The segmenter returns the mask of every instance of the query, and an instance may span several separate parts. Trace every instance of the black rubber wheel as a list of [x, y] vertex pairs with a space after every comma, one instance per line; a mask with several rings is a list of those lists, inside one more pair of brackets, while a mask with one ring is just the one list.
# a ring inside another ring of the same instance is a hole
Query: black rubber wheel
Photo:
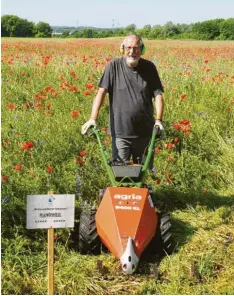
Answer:
[[172, 224], [171, 223], [170, 215], [165, 213], [157, 213], [158, 217], [158, 222], [156, 232], [154, 236], [149, 244], [144, 251], [142, 255], [143, 259], [150, 259], [152, 256], [157, 255], [160, 257], [172, 254], [173, 250], [172, 238], [171, 229]]
[[79, 252], [82, 254], [93, 254], [97, 255], [101, 253], [101, 241], [99, 236], [97, 232], [95, 218], [96, 210], [90, 209], [86, 209], [81, 212], [80, 218], [79, 233], [79, 241], [78, 245], [79, 247]]

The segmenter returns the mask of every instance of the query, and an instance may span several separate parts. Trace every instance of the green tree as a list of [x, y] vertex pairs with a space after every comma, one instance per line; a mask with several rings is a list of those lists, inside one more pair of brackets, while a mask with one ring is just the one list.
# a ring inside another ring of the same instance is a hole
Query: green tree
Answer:
[[178, 24], [176, 25], [178, 29], [181, 34], [184, 33], [188, 33], [191, 29], [191, 25], [185, 24]]
[[10, 34], [7, 28], [7, 24], [5, 20], [4, 19], [4, 15], [1, 19], [1, 36], [4, 37], [9, 37], [10, 35]]
[[86, 29], [82, 30], [83, 32], [82, 37], [87, 38], [93, 38], [97, 37], [98, 34], [96, 30], [92, 29]]
[[164, 37], [166, 38], [170, 38], [175, 36], [176, 35], [180, 34], [180, 32], [177, 26], [178, 25], [176, 25], [171, 22], [167, 22], [164, 26], [163, 28], [163, 32], [162, 32]]
[[116, 30], [115, 28], [114, 35], [117, 36], [124, 36], [125, 34], [125, 32], [123, 28], [117, 28]]
[[143, 38], [148, 38], [148, 36], [151, 30], [151, 25], [146, 25], [141, 29], [136, 30], [136, 33], [142, 37]]
[[136, 25], [135, 24], [131, 24], [125, 27], [125, 33], [126, 35], [130, 34], [135, 33], [136, 29]]
[[225, 20], [221, 19], [216, 19], [214, 20], [210, 20], [202, 22], [195, 23], [192, 28], [192, 32], [196, 34], [197, 34], [198, 38], [202, 40], [213, 40], [217, 38], [220, 34], [220, 27], [221, 23]]
[[12, 15], [3, 15], [1, 19], [1, 27], [2, 25], [1, 31], [2, 37], [8, 36], [11, 37], [33, 37], [35, 33], [35, 24], [32, 22], [30, 22], [25, 19], [19, 18], [18, 16]]
[[68, 31], [64, 31], [61, 36], [62, 38], [66, 38], [69, 37], [70, 32]]
[[108, 29], [104, 30], [100, 30], [98, 33], [97, 37], [99, 38], [103, 38], [110, 37], [114, 35], [114, 32], [112, 30]]
[[156, 25], [152, 27], [150, 32], [148, 36], [148, 38], [153, 39], [158, 39], [162, 38], [163, 32], [163, 27], [160, 25]]
[[229, 40], [234, 40], [234, 18], [230, 18], [225, 20], [221, 23], [220, 24], [220, 39]]
[[43, 22], [39, 22], [36, 26], [36, 37], [43, 38], [53, 37], [52, 36], [52, 29], [48, 23]]
[[[78, 30], [72, 33], [72, 36], [76, 38], [98, 38], [102, 36], [100, 36], [98, 31], [94, 29], [90, 29], [84, 28], [86, 29]], [[108, 37], [107, 35], [106, 37]]]
[[77, 38], [82, 38], [82, 30], [76, 30], [72, 32], [71, 36]]

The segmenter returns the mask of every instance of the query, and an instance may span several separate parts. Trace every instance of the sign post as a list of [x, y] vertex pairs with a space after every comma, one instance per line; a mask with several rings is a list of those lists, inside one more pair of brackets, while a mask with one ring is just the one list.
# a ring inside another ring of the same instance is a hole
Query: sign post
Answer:
[[65, 195], [58, 195], [50, 193], [46, 195], [27, 195], [27, 229], [35, 229], [48, 228], [48, 295], [54, 295], [54, 228], [65, 228], [74, 227], [74, 213], [75, 209], [74, 205], [75, 201], [75, 195], [63, 194]]
[[49, 229], [48, 230], [48, 295], [53, 295], [54, 293], [54, 230], [55, 229], [51, 228]]
[[[47, 245], [48, 251], [48, 289], [48, 295], [53, 295], [54, 293], [54, 230], [53, 228], [49, 228], [47, 234], [47, 239], [48, 247]], [[48, 194], [53, 194], [53, 192], [48, 192]]]

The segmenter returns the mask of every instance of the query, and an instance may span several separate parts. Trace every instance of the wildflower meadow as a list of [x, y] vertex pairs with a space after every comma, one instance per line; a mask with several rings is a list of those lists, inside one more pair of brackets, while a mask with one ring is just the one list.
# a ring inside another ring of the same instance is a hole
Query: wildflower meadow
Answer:
[[[120, 56], [119, 49], [122, 38], [92, 39], [18, 39], [2, 38], [2, 117], [2, 132], [1, 141], [2, 149], [1, 242], [2, 294], [47, 294], [47, 231], [26, 229], [26, 211], [27, 195], [53, 193], [58, 194], [75, 194], [75, 229], [56, 229], [54, 237], [55, 247], [54, 267], [55, 271], [55, 294], [201, 294], [234, 294], [234, 154], [234, 41], [158, 41], [146, 40], [146, 54], [142, 57], [153, 61], [156, 65], [164, 87], [165, 112], [164, 119], [166, 138], [158, 141], [155, 148], [154, 170], [148, 174], [146, 182], [153, 187], [153, 200], [157, 209], [166, 211], [171, 214], [174, 246], [173, 254], [165, 257], [159, 262], [141, 262], [135, 274], [127, 276], [122, 273], [119, 261], [109, 253], [103, 253], [99, 256], [80, 255], [77, 249], [79, 219], [81, 210], [88, 205], [97, 206], [99, 189], [110, 185], [95, 138], [81, 135], [81, 126], [89, 119], [92, 103], [98, 88], [98, 82], [107, 63], [113, 58]], [[108, 95], [99, 115], [98, 124], [103, 144], [111, 159], [111, 137], [107, 134], [108, 116]]]

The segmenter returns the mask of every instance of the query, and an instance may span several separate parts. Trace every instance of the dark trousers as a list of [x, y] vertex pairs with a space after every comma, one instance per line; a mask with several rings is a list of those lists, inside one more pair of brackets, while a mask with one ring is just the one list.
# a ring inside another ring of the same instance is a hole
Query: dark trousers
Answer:
[[[112, 137], [112, 158], [123, 162], [130, 161], [130, 160], [132, 156], [132, 159], [135, 164], [139, 164], [144, 163], [144, 160], [147, 155], [148, 147], [151, 138], [118, 138]], [[152, 169], [153, 167], [153, 163], [154, 157], [152, 156], [149, 168]]]

